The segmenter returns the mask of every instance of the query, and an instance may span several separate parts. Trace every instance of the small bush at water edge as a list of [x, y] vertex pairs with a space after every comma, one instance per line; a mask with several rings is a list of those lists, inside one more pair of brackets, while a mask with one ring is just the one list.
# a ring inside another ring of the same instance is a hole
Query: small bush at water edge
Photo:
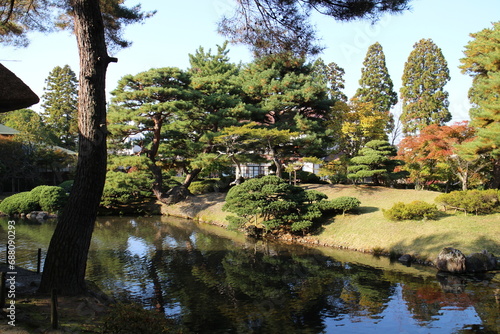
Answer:
[[24, 192], [15, 194], [4, 199], [0, 204], [0, 211], [10, 216], [17, 214], [29, 213], [30, 212], [35, 211], [40, 209], [38, 202], [34, 200], [29, 192]]

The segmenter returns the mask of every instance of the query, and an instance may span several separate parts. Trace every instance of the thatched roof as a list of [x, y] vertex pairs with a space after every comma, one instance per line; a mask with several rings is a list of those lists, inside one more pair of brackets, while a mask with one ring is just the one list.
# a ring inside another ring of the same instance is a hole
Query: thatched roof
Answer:
[[38, 96], [20, 79], [13, 73], [1, 64], [0, 65], [0, 112], [5, 112], [29, 107], [30, 106], [39, 102]]

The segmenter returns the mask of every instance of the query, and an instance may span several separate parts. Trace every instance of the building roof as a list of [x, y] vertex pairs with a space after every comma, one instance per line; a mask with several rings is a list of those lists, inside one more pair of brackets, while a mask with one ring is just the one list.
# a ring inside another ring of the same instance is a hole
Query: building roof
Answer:
[[19, 131], [12, 128], [6, 126], [2, 124], [0, 124], [0, 135], [15, 135], [20, 133]]
[[78, 153], [74, 151], [67, 149], [64, 148], [59, 146], [48, 146], [54, 151], [60, 151], [68, 155], [78, 155]]
[[30, 106], [39, 102], [38, 96], [20, 79], [13, 73], [1, 64], [0, 65], [0, 113], [29, 107]]

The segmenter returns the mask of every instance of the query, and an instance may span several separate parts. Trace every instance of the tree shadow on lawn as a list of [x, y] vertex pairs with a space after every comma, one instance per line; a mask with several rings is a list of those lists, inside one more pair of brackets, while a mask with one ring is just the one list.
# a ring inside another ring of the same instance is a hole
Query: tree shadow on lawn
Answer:
[[361, 194], [372, 195], [379, 192], [386, 191], [387, 189], [391, 189], [384, 186], [378, 186], [365, 184], [363, 185], [354, 185], [356, 190], [360, 192]]
[[[336, 217], [342, 216], [342, 213], [325, 213], [322, 217], [320, 222], [315, 226], [314, 226], [310, 232], [311, 235], [320, 235], [325, 230], [325, 226], [328, 226], [334, 223]], [[363, 214], [372, 213], [380, 210], [380, 208], [376, 207], [365, 206], [361, 206], [345, 214], [346, 216], [351, 215], [359, 215]]]
[[375, 212], [380, 211], [380, 208], [376, 207], [366, 206], [361, 206], [357, 208], [357, 209], [350, 213], [351, 214], [366, 214]]
[[[391, 245], [389, 249], [390, 253], [402, 255], [403, 253], [407, 253], [417, 249], [423, 249], [428, 254], [432, 256], [431, 261], [435, 258], [444, 247], [451, 247], [456, 248], [462, 251], [467, 255], [468, 255], [466, 250], [460, 248], [460, 246], [453, 244], [454, 234], [450, 232], [433, 235], [418, 237], [412, 240], [407, 239]], [[480, 237], [473, 241], [469, 247], [474, 249], [474, 252], [479, 252], [484, 249], [489, 251], [491, 253], [495, 252], [500, 253], [500, 244], [498, 241], [485, 237]]]
[[225, 193], [208, 193], [210, 194], [198, 195], [189, 197], [179, 205], [179, 211], [187, 217], [193, 219], [201, 212], [216, 204], [223, 202], [226, 195]]

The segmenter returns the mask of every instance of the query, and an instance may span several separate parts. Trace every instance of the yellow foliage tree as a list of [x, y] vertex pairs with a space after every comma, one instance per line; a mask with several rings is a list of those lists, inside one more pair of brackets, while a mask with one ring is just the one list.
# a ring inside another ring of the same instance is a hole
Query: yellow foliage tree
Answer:
[[361, 148], [368, 142], [372, 140], [387, 140], [388, 138], [385, 129], [390, 117], [389, 112], [383, 113], [377, 110], [372, 102], [362, 102], [356, 99], [351, 99], [349, 106], [349, 109], [343, 116], [341, 131], [343, 139], [342, 142], [342, 152], [350, 158], [356, 155], [360, 148]]

